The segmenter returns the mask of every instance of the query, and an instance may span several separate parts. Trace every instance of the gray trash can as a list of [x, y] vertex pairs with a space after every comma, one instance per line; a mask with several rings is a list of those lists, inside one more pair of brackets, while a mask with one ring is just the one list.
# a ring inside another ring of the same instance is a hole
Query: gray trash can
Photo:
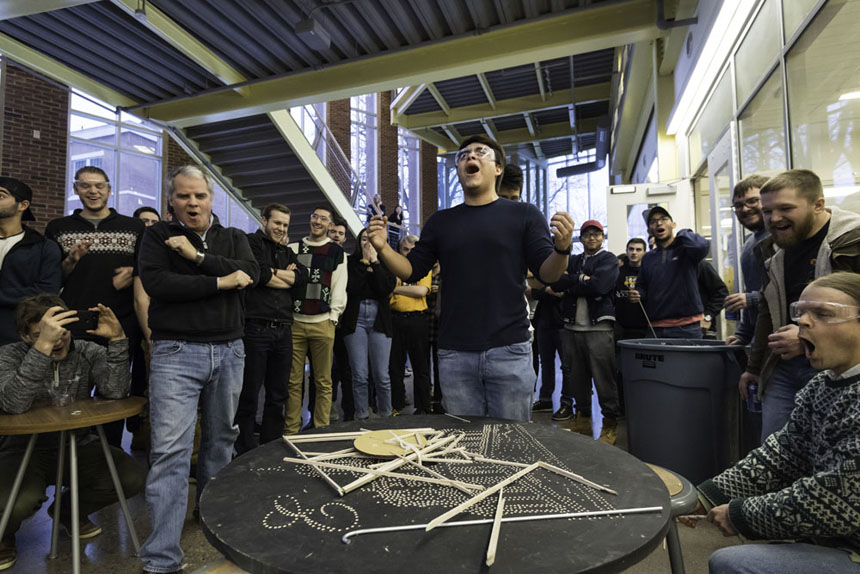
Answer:
[[740, 454], [740, 403], [737, 383], [742, 372], [735, 353], [743, 353], [743, 347], [725, 345], [722, 341], [689, 339], [639, 339], [619, 341], [629, 442], [629, 452], [643, 461], [665, 467], [680, 474], [697, 484], [736, 463]]

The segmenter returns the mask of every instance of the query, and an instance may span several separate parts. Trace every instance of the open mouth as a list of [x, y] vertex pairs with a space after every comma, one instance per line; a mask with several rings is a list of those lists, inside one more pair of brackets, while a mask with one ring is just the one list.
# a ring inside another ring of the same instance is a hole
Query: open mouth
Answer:
[[465, 173], [468, 175], [472, 175], [478, 173], [480, 170], [480, 166], [475, 163], [471, 163], [466, 165], [465, 169]]
[[808, 339], [802, 336], [799, 336], [799, 339], [804, 348], [807, 359], [811, 358], [814, 353], [815, 349], [815, 345]]

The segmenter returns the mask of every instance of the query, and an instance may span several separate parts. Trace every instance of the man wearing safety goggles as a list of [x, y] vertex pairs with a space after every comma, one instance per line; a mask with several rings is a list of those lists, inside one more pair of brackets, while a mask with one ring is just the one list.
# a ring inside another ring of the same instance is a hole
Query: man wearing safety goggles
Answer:
[[748, 385], [757, 383], [762, 405], [762, 442], [786, 423], [795, 403], [795, 395], [817, 371], [804, 354], [804, 348], [798, 336], [798, 326], [790, 322], [791, 317], [801, 315], [804, 310], [826, 313], [825, 307], [810, 307], [799, 300], [802, 291], [813, 280], [836, 271], [860, 272], [860, 215], [826, 206], [821, 181], [816, 174], [808, 170], [797, 169], [784, 172], [767, 181], [760, 191], [764, 222], [771, 236], [756, 246], [757, 253], [766, 263], [768, 277], [762, 293], [752, 348], [747, 368], [739, 380], [739, 391], [746, 400]]
[[505, 152], [496, 142], [484, 136], [472, 136], [463, 141], [456, 155], [458, 177], [464, 191], [465, 203], [436, 212], [425, 224], [418, 242], [406, 258], [397, 253], [386, 243], [385, 217], [375, 216], [369, 226], [369, 237], [384, 263], [405, 282], [416, 282], [428, 273], [438, 260], [443, 271], [445, 288], [442, 295], [439, 334], [439, 367], [444, 409], [457, 415], [487, 416], [525, 421], [529, 420], [536, 376], [532, 364], [526, 307], [523, 303], [523, 286], [528, 269], [545, 284], [556, 282], [565, 270], [570, 253], [574, 224], [568, 213], [555, 213], [548, 226], [543, 215], [530, 203], [499, 200], [498, 192], [505, 166]]

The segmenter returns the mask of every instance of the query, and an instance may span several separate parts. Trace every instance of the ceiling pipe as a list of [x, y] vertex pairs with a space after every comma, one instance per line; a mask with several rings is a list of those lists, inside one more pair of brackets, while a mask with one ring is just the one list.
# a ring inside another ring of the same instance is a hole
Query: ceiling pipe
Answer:
[[560, 178], [584, 174], [601, 169], [606, 163], [611, 126], [610, 128], [610, 121], [608, 116], [602, 116], [598, 121], [596, 132], [595, 161], [557, 169], [556, 176]]

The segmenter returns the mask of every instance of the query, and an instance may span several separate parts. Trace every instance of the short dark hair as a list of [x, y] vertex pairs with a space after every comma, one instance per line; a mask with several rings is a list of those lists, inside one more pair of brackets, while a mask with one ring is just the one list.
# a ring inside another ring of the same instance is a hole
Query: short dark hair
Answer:
[[67, 305], [57, 294], [51, 293], [42, 293], [22, 298], [16, 306], [16, 327], [20, 335], [28, 335], [32, 324], [39, 323], [44, 314], [52, 307], [59, 306], [68, 309]]
[[139, 218], [140, 214], [149, 212], [153, 213], [160, 218], [160, 214], [155, 208], [148, 206], [142, 206], [138, 208], [133, 212], [133, 218]]
[[291, 212], [290, 208], [285, 205], [278, 203], [271, 203], [264, 208], [262, 215], [263, 218], [270, 219], [272, 211], [278, 211], [291, 216]]
[[463, 149], [473, 143], [479, 143], [487, 146], [494, 150], [496, 156], [495, 158], [495, 162], [503, 167], [503, 173], [496, 177], [496, 192], [500, 188], [504, 173], [506, 162], [504, 150], [502, 146], [492, 139], [484, 135], [477, 134], [468, 137], [460, 144], [458, 151]]
[[631, 244], [636, 243], [641, 243], [643, 247], [644, 250], [647, 251], [648, 246], [646, 241], [639, 237], [634, 237], [629, 240], [626, 245], [625, 250], [630, 247]]
[[331, 220], [334, 220], [334, 216], [336, 215], [335, 211], [329, 206], [325, 205], [317, 205], [311, 212], [311, 214], [318, 210], [322, 210], [328, 212]]
[[336, 226], [342, 226], [346, 228], [348, 227], [346, 222], [344, 218], [341, 217], [337, 214], [333, 214], [332, 218], [331, 225]]
[[523, 184], [523, 172], [521, 168], [514, 164], [507, 164], [504, 168], [501, 185], [500, 187], [513, 190], [522, 190]]
[[733, 190], [733, 198], [741, 198], [751, 189], [761, 189], [770, 178], [762, 175], [754, 174], [743, 179], [736, 184]]
[[760, 190], [760, 194], [763, 195], [787, 189], [794, 189], [810, 203], [814, 203], [818, 199], [824, 197], [823, 192], [823, 187], [820, 179], [815, 173], [810, 170], [802, 169], [794, 169], [783, 172], [767, 181]]
[[88, 173], [96, 174], [103, 176], [106, 182], [111, 183], [109, 178], [104, 170], [96, 166], [83, 166], [76, 171], [74, 176], [74, 180], [77, 181], [81, 175]]

